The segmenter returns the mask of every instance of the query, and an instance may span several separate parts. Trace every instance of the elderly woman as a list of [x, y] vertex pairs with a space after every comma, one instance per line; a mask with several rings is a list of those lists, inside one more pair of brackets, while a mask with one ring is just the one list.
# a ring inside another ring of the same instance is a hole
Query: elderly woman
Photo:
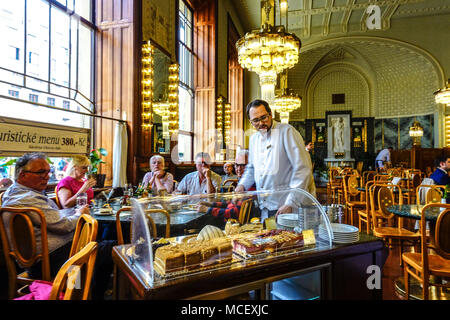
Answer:
[[73, 157], [66, 170], [66, 177], [59, 181], [56, 190], [60, 205], [64, 208], [75, 207], [77, 196], [81, 193], [87, 193], [88, 203], [93, 199], [94, 195], [92, 188], [96, 184], [96, 180], [92, 178], [88, 179], [85, 178], [87, 172], [91, 164], [89, 159], [83, 155], [78, 155]]
[[163, 157], [159, 155], [155, 155], [150, 158], [149, 164], [151, 172], [149, 172], [144, 176], [142, 184], [145, 189], [151, 189], [153, 193], [159, 194], [164, 191], [170, 194], [173, 190], [173, 174], [169, 173], [164, 170], [165, 162]]

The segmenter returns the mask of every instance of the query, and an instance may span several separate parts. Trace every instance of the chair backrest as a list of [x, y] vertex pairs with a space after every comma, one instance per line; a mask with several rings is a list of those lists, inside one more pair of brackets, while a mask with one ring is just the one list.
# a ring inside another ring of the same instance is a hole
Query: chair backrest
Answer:
[[220, 193], [221, 192], [231, 192], [234, 190], [238, 183], [238, 179], [226, 179], [218, 188]]
[[59, 199], [57, 190], [57, 186], [56, 185], [54, 190], [55, 196], [55, 201], [58, 207], [61, 209], [63, 208], [61, 204]]
[[2, 192], [0, 192], [0, 208], [2, 204], [2, 202], [4, 191]]
[[[387, 219], [391, 219], [394, 215], [394, 214], [388, 211], [387, 208], [395, 204], [395, 200], [393, 192], [393, 190], [387, 186], [382, 186], [379, 191], [378, 194], [378, 200], [379, 212], [383, 217]], [[400, 198], [401, 196], [401, 192], [399, 192]]]
[[417, 188], [421, 183], [421, 177], [420, 173], [414, 173], [411, 178], [410, 185], [410, 189], [415, 191]]
[[[127, 212], [132, 211], [132, 207], [122, 207], [124, 208], [120, 208], [116, 213], [116, 223], [117, 239], [118, 245], [123, 245], [124, 243], [122, 228], [121, 222], [120, 219], [120, 214], [124, 212]], [[131, 223], [130, 225], [130, 234], [131, 232]]]
[[[31, 207], [4, 207], [0, 209], [0, 233], [6, 265], [7, 265], [9, 282], [9, 299], [16, 297], [17, 288], [19, 281], [16, 267], [16, 263], [23, 268], [29, 268], [41, 261], [42, 278], [40, 279], [50, 281], [50, 269], [47, 234], [47, 229], [45, 215], [40, 209]], [[40, 252], [38, 252], [37, 237], [30, 215], [33, 214], [37, 219], [40, 226]]]
[[356, 170], [360, 173], [358, 174], [362, 174], [363, 164], [363, 162], [362, 161], [358, 161], [357, 163]]
[[380, 208], [379, 201], [379, 195], [380, 191], [383, 187], [387, 187], [387, 185], [386, 184], [378, 183], [374, 181], [374, 183], [369, 187], [370, 207], [370, 213], [372, 221], [372, 227], [378, 227], [378, 220]]
[[365, 171], [362, 173], [363, 183], [364, 184], [365, 184], [369, 181], [374, 180], [374, 178], [377, 173], [376, 171]]
[[449, 238], [450, 230], [450, 204], [435, 203], [431, 203], [424, 206], [421, 211], [420, 231], [421, 235], [421, 245], [422, 261], [424, 268], [424, 273], [428, 273], [428, 248], [431, 246], [428, 240], [425, 214], [426, 210], [433, 208], [440, 208], [440, 210], [444, 209], [439, 215], [436, 222], [435, 229], [435, 234], [434, 243], [432, 246], [433, 250], [439, 255], [446, 259], [450, 259], [450, 236]]
[[91, 241], [73, 256], [67, 260], [58, 272], [53, 282], [52, 288], [49, 299], [52, 300], [57, 300], [63, 292], [63, 300], [87, 300], [90, 295], [90, 291], [93, 273], [98, 250], [97, 242]]
[[148, 219], [148, 221], [151, 225], [153, 221], [154, 230], [154, 236], [152, 237], [156, 237], [157, 235], [156, 229], [156, 225], [154, 224], [153, 220], [149, 214], [158, 213], [160, 213], [166, 216], [166, 228], [165, 237], [168, 238], [170, 237], [170, 215], [168, 212], [168, 211], [161, 209], [146, 209], [145, 211], [146, 217], [151, 219], [152, 220]]
[[240, 224], [245, 224], [249, 222], [250, 218], [251, 209], [253, 204], [253, 199], [248, 199], [243, 201], [240, 210], [239, 215], [239, 219], [238, 219]]
[[175, 191], [179, 183], [178, 181], [174, 179], [173, 182], [173, 187], [172, 192]]
[[69, 256], [71, 257], [85, 247], [89, 242], [96, 241], [97, 234], [98, 230], [98, 223], [96, 219], [91, 216], [86, 214], [82, 214], [79, 218], [76, 227]]

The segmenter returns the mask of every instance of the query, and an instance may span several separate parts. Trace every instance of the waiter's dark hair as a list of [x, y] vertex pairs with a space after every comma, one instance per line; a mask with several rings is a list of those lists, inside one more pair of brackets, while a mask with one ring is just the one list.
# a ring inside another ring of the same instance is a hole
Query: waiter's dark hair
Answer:
[[248, 119], [250, 119], [249, 112], [252, 107], [257, 107], [261, 105], [263, 105], [268, 113], [271, 114], [272, 114], [271, 109], [268, 103], [264, 100], [256, 99], [249, 103], [246, 108], [246, 112]]

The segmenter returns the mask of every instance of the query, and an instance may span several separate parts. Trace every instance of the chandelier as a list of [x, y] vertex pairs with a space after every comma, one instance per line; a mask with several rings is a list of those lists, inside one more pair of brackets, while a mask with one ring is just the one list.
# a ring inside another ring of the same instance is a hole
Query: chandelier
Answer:
[[281, 94], [277, 95], [272, 103], [270, 104], [271, 108], [280, 113], [280, 121], [283, 123], [289, 123], [289, 113], [301, 107], [301, 98], [290, 89], [287, 86], [287, 69], [281, 76], [280, 80]]
[[450, 78], [446, 83], [446, 87], [435, 92], [434, 94], [436, 103], [450, 105], [450, 86], [449, 88]]
[[142, 96], [142, 104], [141, 102], [142, 110], [141, 118], [142, 120], [142, 128], [145, 130], [151, 130], [153, 123], [153, 81], [154, 63], [153, 59], [154, 51], [153, 47], [150, 43], [150, 40], [142, 46], [142, 61], [141, 80], [142, 88], [141, 92]]
[[287, 33], [283, 25], [277, 26], [271, 25], [268, 18], [272, 9], [274, 8], [273, 1], [267, 0], [262, 0], [261, 3], [262, 8], [265, 12], [265, 22], [261, 16], [262, 24], [261, 29], [252, 31], [247, 33], [236, 42], [239, 62], [243, 68], [245, 68], [258, 74], [260, 79], [261, 93], [261, 98], [272, 103], [275, 93], [275, 87], [278, 74], [298, 63], [301, 41], [296, 35]]
[[413, 145], [421, 146], [420, 145], [420, 140], [423, 135], [423, 129], [418, 121], [414, 121], [413, 126], [411, 126], [409, 130], [409, 134], [413, 139]]

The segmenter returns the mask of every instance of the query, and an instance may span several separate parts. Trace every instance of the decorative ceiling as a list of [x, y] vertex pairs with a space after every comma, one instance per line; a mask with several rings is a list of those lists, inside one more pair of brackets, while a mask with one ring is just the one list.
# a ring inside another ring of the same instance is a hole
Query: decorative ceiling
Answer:
[[[376, 5], [380, 8], [381, 20], [381, 30], [389, 30], [392, 20], [413, 17], [446, 14], [450, 13], [450, 0], [292, 0], [288, 1], [288, 24], [287, 29], [295, 34], [303, 40], [315, 35], [324, 36], [335, 34], [343, 34], [354, 31], [359, 32], [363, 32], [368, 31], [366, 24], [368, 14], [366, 11], [370, 5]], [[260, 19], [260, 0], [231, 0], [235, 7], [246, 31], [259, 28], [261, 24]], [[276, 24], [280, 24], [279, 17], [279, 0], [275, 0], [276, 14]]]

